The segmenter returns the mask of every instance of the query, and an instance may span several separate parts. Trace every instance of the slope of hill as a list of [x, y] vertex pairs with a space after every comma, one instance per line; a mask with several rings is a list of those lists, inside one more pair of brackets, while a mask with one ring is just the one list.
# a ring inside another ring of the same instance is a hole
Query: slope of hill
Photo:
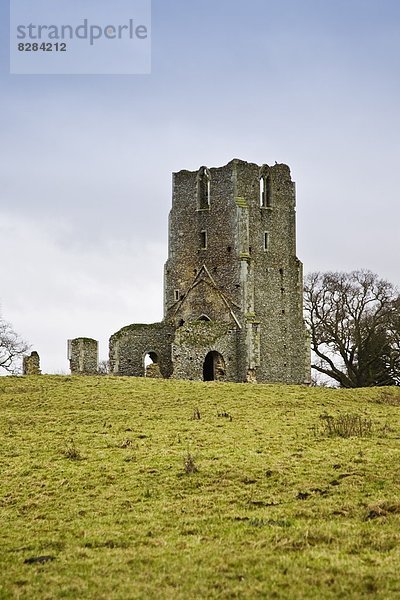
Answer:
[[113, 599], [148, 598], [274, 598], [297, 599], [362, 598], [387, 599], [400, 597], [400, 392], [393, 389], [340, 390], [267, 385], [200, 383], [127, 378], [42, 376], [0, 379], [1, 451], [0, 598], [74, 598]]

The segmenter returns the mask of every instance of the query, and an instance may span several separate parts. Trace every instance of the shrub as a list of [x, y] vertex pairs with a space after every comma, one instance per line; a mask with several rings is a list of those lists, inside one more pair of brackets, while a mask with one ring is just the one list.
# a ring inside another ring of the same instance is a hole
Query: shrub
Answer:
[[346, 413], [347, 414], [340, 415], [336, 417], [326, 414], [319, 416], [322, 421], [323, 434], [324, 434], [330, 437], [341, 437], [345, 438], [354, 437], [366, 437], [372, 434], [372, 423], [371, 419], [356, 414]]
[[379, 396], [375, 401], [376, 403], [381, 404], [386, 404], [396, 406], [400, 406], [400, 392], [396, 390], [396, 391], [392, 392], [388, 390], [383, 390]]

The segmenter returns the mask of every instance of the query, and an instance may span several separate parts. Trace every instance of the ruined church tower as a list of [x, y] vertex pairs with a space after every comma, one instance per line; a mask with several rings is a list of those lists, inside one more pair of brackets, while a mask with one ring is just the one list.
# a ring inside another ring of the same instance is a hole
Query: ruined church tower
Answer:
[[[180, 171], [173, 176], [173, 200], [169, 226], [169, 255], [165, 272], [165, 318], [174, 322], [176, 327], [201, 319], [228, 324], [226, 336], [234, 332], [237, 348], [236, 357], [231, 357], [238, 380], [277, 381], [303, 383], [306, 378], [306, 347], [302, 300], [303, 290], [302, 265], [296, 256], [295, 209], [295, 185], [291, 179], [289, 168], [283, 164], [259, 166], [236, 159], [224, 167], [208, 169], [204, 166], [197, 172]], [[229, 357], [223, 357], [225, 364]]]
[[296, 256], [295, 207], [295, 188], [288, 165], [261, 166], [235, 159], [223, 167], [215, 168], [202, 167], [194, 172], [183, 170], [173, 175], [173, 196], [169, 222], [169, 253], [164, 276], [164, 319], [162, 323], [149, 325], [131, 325], [111, 337], [110, 358], [115, 372], [123, 374], [144, 375], [143, 356], [150, 353], [158, 365], [161, 375], [187, 379], [265, 382], [308, 383], [310, 378], [307, 336], [303, 321], [303, 287], [302, 264]]

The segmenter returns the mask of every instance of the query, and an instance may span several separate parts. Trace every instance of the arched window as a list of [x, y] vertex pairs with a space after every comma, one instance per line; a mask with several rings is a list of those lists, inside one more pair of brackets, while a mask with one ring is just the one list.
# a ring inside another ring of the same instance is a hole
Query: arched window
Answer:
[[203, 314], [196, 320], [201, 321], [208, 321], [208, 322], [212, 320], [207, 316], [208, 315]]
[[200, 168], [198, 175], [198, 205], [200, 209], [208, 209], [210, 206], [210, 200], [211, 180], [210, 171], [204, 166]]
[[207, 232], [208, 231], [204, 230], [200, 232], [200, 247], [201, 249], [206, 250], [207, 248]]
[[271, 178], [269, 174], [269, 169], [268, 165], [263, 165], [260, 170], [260, 207], [267, 208], [272, 206], [272, 191]]

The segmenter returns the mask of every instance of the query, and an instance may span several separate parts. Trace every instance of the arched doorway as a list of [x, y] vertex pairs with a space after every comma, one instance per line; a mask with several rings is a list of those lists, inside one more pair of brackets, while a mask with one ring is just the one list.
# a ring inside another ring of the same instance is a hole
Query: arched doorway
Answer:
[[151, 351], [144, 354], [144, 371], [145, 377], [159, 378], [162, 376], [160, 371], [158, 355], [155, 352]]
[[225, 381], [225, 363], [223, 358], [221, 354], [216, 351], [211, 351], [206, 355], [203, 366], [203, 381]]

